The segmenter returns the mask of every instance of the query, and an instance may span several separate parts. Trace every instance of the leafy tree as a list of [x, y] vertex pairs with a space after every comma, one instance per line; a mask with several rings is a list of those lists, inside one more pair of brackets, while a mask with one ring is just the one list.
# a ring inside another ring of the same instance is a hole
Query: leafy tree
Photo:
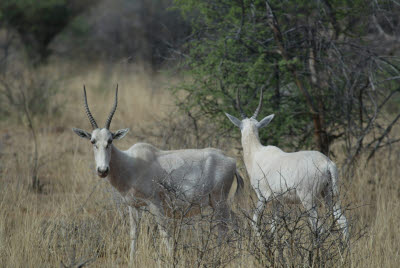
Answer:
[[[399, 62], [387, 48], [393, 47], [388, 37], [397, 38], [399, 7], [394, 1], [373, 2], [364, 0], [351, 1], [339, 0], [332, 1], [326, 0], [267, 1], [257, 0], [175, 0], [175, 4], [193, 25], [193, 33], [183, 49], [184, 53], [181, 66], [189, 78], [176, 89], [180, 107], [194, 117], [210, 119], [224, 130], [232, 127], [222, 112], [237, 114], [235, 96], [236, 91], [240, 91], [243, 107], [250, 116], [258, 103], [257, 95], [260, 90], [264, 90], [264, 103], [262, 115], [277, 114], [267, 131], [260, 132], [263, 143], [297, 148], [311, 146], [328, 155], [333, 140], [344, 139], [349, 163], [364, 149], [370, 149], [371, 155], [381, 146], [391, 144], [394, 140], [389, 138], [390, 131], [399, 118], [400, 114], [388, 117], [382, 112], [392, 96], [398, 94]], [[375, 138], [366, 142], [365, 137], [374, 130]], [[377, 43], [375, 38], [380, 38], [381, 42]]]
[[55, 40], [52, 44], [53, 51], [57, 54], [62, 54], [69, 58], [71, 57], [85, 58], [91, 61], [95, 60], [108, 61], [114, 62], [122, 59], [128, 62], [140, 62], [151, 63], [152, 66], [156, 67], [163, 63], [165, 58], [169, 56], [169, 50], [177, 46], [177, 43], [190, 32], [190, 28], [177, 10], [172, 10], [168, 8], [172, 4], [172, 0], [155, 0], [151, 1], [143, 0], [102, 0], [89, 10], [81, 15], [74, 18], [69, 25]]
[[74, 1], [60, 0], [40, 0], [36, 1], [28, 0], [4, 0], [0, 2], [0, 26], [8, 26], [17, 30], [31, 57], [38, 55], [40, 59], [46, 58], [49, 54], [48, 46], [55, 36], [61, 32], [67, 25], [72, 18], [98, 1], [96, 0]]

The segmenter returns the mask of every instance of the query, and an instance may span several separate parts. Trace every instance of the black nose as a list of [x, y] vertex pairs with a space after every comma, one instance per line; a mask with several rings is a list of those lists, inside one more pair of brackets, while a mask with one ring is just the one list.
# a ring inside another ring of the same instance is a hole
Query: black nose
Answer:
[[109, 169], [108, 167], [104, 168], [99, 168], [98, 167], [97, 172], [100, 177], [104, 177], [108, 175]]

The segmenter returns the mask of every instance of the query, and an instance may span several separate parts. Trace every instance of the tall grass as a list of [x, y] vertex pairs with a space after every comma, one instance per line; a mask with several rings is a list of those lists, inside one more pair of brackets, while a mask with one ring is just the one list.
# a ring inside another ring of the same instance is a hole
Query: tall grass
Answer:
[[[113, 68], [106, 66], [71, 68], [57, 64], [51, 70], [61, 77], [59, 94], [55, 100], [64, 106], [62, 115], [55, 116], [50, 114], [46, 117], [36, 118], [39, 146], [39, 178], [44, 185], [42, 193], [38, 194], [29, 190], [29, 176], [32, 153], [32, 143], [25, 129], [11, 120], [1, 123], [0, 135], [0, 267], [56, 267], [62, 265], [70, 267], [85, 263], [94, 267], [127, 267], [129, 262], [129, 228], [123, 206], [114, 201], [115, 194], [108, 182], [97, 177], [94, 172], [93, 152], [88, 142], [75, 136], [70, 128], [75, 127], [91, 130], [82, 106], [82, 84], [86, 84], [91, 110], [99, 125], [103, 124], [111, 106], [115, 85], [119, 83], [119, 104], [111, 126], [113, 130], [130, 127], [131, 131], [126, 138], [115, 144], [122, 149], [127, 149], [133, 143], [147, 140], [143, 135], [139, 135], [142, 130], [160, 132], [155, 122], [175, 109], [172, 99], [166, 89], [166, 78], [158, 74], [149, 75], [143, 68], [124, 66]], [[344, 265], [354, 267], [396, 267], [400, 261], [400, 158], [399, 147], [394, 146], [389, 150], [383, 150], [367, 164], [361, 159], [352, 178], [348, 178], [342, 185], [344, 202], [352, 204], [353, 209], [346, 215], [355, 224], [354, 231], [366, 227], [366, 234], [352, 244], [349, 260]], [[150, 215], [145, 215], [140, 226], [138, 249], [134, 263], [135, 267], [154, 267], [167, 265], [160, 259], [167, 254], [165, 247], [154, 239], [155, 233], [153, 220]], [[250, 267], [261, 265], [244, 248], [241, 252], [237, 247], [233, 252], [228, 249], [221, 251], [221, 259], [236, 256], [225, 265], [232, 267]], [[179, 254], [178, 266], [191, 266], [195, 264], [196, 255], [191, 251], [182, 250]], [[242, 202], [250, 202], [251, 192], [246, 190]], [[162, 139], [152, 137], [151, 141], [157, 145], [164, 144]], [[228, 151], [240, 161], [241, 157], [229, 148], [223, 147]], [[337, 159], [340, 167], [340, 150]]]

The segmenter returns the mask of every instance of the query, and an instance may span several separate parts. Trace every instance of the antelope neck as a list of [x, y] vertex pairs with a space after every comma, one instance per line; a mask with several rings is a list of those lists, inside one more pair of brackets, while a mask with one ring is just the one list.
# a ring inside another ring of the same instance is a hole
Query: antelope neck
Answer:
[[133, 158], [128, 155], [113, 145], [111, 145], [111, 157], [109, 165], [110, 169], [109, 173], [108, 178], [112, 186], [116, 188], [119, 192], [124, 193], [128, 191], [130, 187], [129, 180], [132, 167], [128, 168], [128, 166], [134, 165]]
[[243, 151], [245, 159], [250, 159], [256, 150], [259, 150], [262, 146], [259, 139], [258, 132], [252, 129], [246, 129], [242, 131], [242, 143]]

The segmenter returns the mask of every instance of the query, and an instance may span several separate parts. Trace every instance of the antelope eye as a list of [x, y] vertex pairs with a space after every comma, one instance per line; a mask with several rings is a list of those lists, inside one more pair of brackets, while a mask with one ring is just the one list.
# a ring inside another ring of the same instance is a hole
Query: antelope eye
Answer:
[[91, 140], [91, 143], [94, 144], [97, 142], [95, 140]]
[[112, 139], [110, 139], [107, 141], [109, 145], [110, 144], [112, 143]]

